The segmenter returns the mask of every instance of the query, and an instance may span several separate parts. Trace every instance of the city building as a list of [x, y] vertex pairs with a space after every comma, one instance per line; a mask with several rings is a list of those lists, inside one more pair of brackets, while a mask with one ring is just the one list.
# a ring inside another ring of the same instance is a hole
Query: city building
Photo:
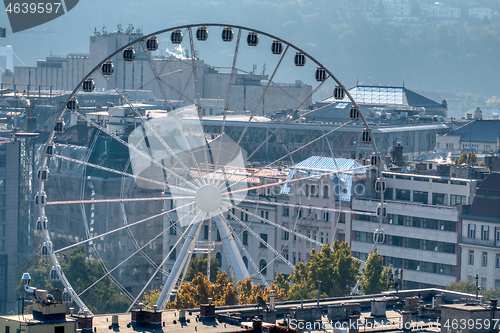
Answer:
[[[437, 286], [443, 287], [460, 279], [460, 247], [458, 246], [461, 233], [461, 205], [470, 204], [473, 200], [477, 181], [474, 180], [416, 174], [383, 172], [387, 187], [384, 196], [388, 213], [380, 225], [377, 216], [353, 214], [352, 223], [351, 247], [354, 255], [362, 260], [366, 260], [374, 247], [374, 240], [378, 237], [377, 252], [385, 257], [385, 265], [404, 269], [404, 289], [410, 289]], [[379, 194], [367, 191], [367, 195], [352, 197], [352, 210], [358, 212], [375, 212], [380, 203]], [[373, 180], [368, 177], [366, 183], [367, 189], [374, 188]]]
[[35, 178], [34, 163], [34, 140], [38, 134], [28, 133], [16, 133], [12, 131], [2, 132], [0, 144], [0, 313], [4, 314], [17, 308], [17, 295], [16, 288], [18, 279], [15, 275], [15, 268], [19, 262], [30, 255], [33, 244], [33, 233], [34, 199], [33, 190]]
[[492, 173], [478, 186], [472, 205], [464, 207], [461, 217], [462, 223], [462, 233], [459, 242], [462, 250], [461, 261], [461, 278], [474, 280], [478, 275], [480, 288], [500, 288], [500, 173]]
[[444, 134], [437, 134], [436, 143], [436, 153], [449, 154], [453, 156], [458, 156], [464, 151], [471, 151], [477, 154], [488, 154], [496, 152], [500, 149], [500, 120], [486, 120], [476, 119], [456, 129]]

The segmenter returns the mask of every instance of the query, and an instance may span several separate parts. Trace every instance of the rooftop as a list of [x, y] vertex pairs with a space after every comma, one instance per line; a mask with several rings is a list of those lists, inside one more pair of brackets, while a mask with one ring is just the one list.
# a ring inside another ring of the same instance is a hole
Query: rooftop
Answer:
[[498, 139], [500, 135], [500, 120], [474, 120], [456, 129], [449, 132], [444, 136], [460, 136], [460, 140], [464, 142], [482, 142], [496, 144]]

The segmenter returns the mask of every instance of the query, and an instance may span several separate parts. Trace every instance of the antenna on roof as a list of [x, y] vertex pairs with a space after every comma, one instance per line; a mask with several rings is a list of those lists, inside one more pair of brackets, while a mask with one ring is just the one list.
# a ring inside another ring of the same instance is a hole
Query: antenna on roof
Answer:
[[405, 84], [403, 79], [403, 88], [405, 88]]
[[356, 86], [357, 87], [359, 83], [359, 79], [357, 77], [357, 81]]

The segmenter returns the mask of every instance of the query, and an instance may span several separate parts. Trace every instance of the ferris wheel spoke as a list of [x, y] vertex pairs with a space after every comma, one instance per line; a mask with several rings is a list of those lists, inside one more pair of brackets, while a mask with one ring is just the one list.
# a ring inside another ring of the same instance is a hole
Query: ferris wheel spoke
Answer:
[[115, 134], [107, 130], [86, 116], [82, 114], [77, 111], [73, 111], [79, 118], [86, 120], [90, 124], [105, 133], [112, 138], [116, 140], [133, 152], [138, 154], [145, 158], [150, 162], [160, 168], [166, 173], [173, 176], [174, 178], [195, 189], [196, 191], [197, 186], [180, 175], [174, 172], [159, 162], [154, 159], [149, 155], [142, 151], [120, 138]]
[[285, 258], [275, 249], [265, 241], [252, 229], [246, 224], [243, 222], [236, 216], [229, 211], [228, 212], [233, 218], [235, 220], [248, 231], [263, 244], [277, 256], [286, 264], [291, 268], [294, 269], [294, 266]]
[[59, 201], [47, 202], [46, 205], [56, 205], [77, 204], [85, 204], [92, 203], [90, 204], [99, 203], [112, 203], [135, 202], [156, 201], [177, 200], [190, 199], [194, 199], [194, 196], [181, 196], [179, 197], [163, 197], [141, 198], [128, 198], [106, 199], [96, 199], [64, 201]]
[[[73, 163], [82, 165], [86, 167], [90, 167], [95, 169], [104, 171], [119, 175], [128, 177], [146, 182], [157, 185], [165, 186], [165, 182], [160, 182], [155, 180], [143, 177], [114, 169], [94, 164], [89, 162], [85, 160], [80, 160], [57, 154], [53, 154], [52, 157], [63, 160]], [[182, 190], [189, 193], [195, 193], [193, 190], [187, 189], [173, 185], [169, 185], [167, 186]]]
[[[232, 158], [236, 152], [237, 148], [240, 147], [241, 142], [260, 105], [261, 104], [268, 89], [282, 62], [289, 48], [288, 44], [274, 69], [270, 79], [269, 80], [260, 97], [258, 102], [255, 107], [240, 136], [233, 151], [229, 157], [230, 158]], [[216, 187], [217, 185], [218, 187], [221, 181], [222, 174], [218, 179]]]
[[[260, 144], [246, 159], [250, 160], [270, 138], [276, 134], [283, 125], [284, 124], [292, 119], [293, 117], [308, 99], [312, 97], [315, 92], [326, 82], [326, 80], [322, 82], [321, 82], [315, 90], [305, 99], [295, 108], [293, 112], [282, 121], [277, 128], [272, 131], [270, 135], [268, 135], [266, 139], [262, 142]], [[258, 123], [262, 124], [266, 129], [270, 130], [268, 126], [261, 122]]]
[[[202, 213], [199, 210], [198, 212], [190, 224], [191, 228], [190, 227], [189, 233], [182, 247], [178, 257], [174, 264], [156, 304], [159, 309], [165, 309], [168, 299], [175, 287], [178, 282], [179, 277], [181, 273], [181, 269], [185, 266], [187, 258], [189, 254], [189, 250], [192, 246], [193, 242], [196, 242], [195, 235], [197, 235], [203, 224], [202, 222], [206, 217], [207, 213], [203, 213], [201, 221], [197, 221], [198, 216]], [[176, 247], [180, 240], [180, 238], [176, 244], [172, 249]], [[185, 234], [186, 233], [189, 228], [186, 228]]]
[[[161, 263], [152, 275], [143, 288], [139, 293], [127, 310], [128, 313], [131, 309], [136, 303], [138, 299], [142, 296], [144, 292], [147, 288], [158, 272], [160, 267], [162, 267], [171, 255], [172, 254], [174, 250], [183, 238], [183, 237], [179, 237], [175, 244], [169, 252], [162, 261]], [[189, 231], [192, 232], [193, 228], [195, 228], [195, 223], [191, 223], [186, 229], [183, 234], [183, 236]], [[168, 277], [169, 281], [173, 275], [175, 275], [173, 268], [171, 273]], [[194, 222], [200, 213], [199, 211], [198, 213], [193, 220], [193, 222]], [[161, 306], [160, 309], [162, 309]], [[163, 290], [162, 293], [163, 295]]]
[[[132, 103], [128, 97], [119, 89], [112, 83], [108, 76], [102, 74], [105, 79], [112, 85], [115, 90], [123, 99], [129, 106], [133, 111], [137, 117], [141, 120], [143, 127], [143, 134], [145, 139], [147, 137], [144, 127], [148, 129], [167, 151], [170, 157], [174, 158], [180, 166], [186, 170], [190, 170], [184, 163], [165, 141], [151, 125], [144, 115], [142, 115]], [[195, 177], [194, 180], [198, 186], [203, 185]], [[185, 142], [188, 143], [183, 133], [183, 130], [181, 129], [182, 136]], [[149, 146], [146, 142], [149, 151], [149, 155], [152, 155]]]
[[[60, 252], [65, 251], [72, 248], [82, 244], [85, 244], [96, 239], [109, 235], [132, 226], [138, 225], [148, 221], [155, 218], [160, 217], [164, 215], [172, 212], [176, 210], [176, 209], [172, 209], [167, 211], [166, 211], [146, 218], [136, 222], [114, 229], [96, 236], [94, 236], [80, 242], [76, 243], [73, 244], [60, 249], [53, 251], [56, 254]], [[178, 207], [177, 209], [185, 207], [186, 207], [192, 204], [191, 203]]]
[[[221, 128], [220, 136], [220, 140], [222, 140], [222, 136], [224, 133], [227, 116], [227, 112], [228, 112], [231, 95], [232, 86], [233, 86], [234, 77], [237, 71], [236, 68], [237, 56], [238, 58], [239, 45], [241, 38], [241, 29], [239, 29], [233, 59], [231, 70], [230, 79], [226, 96], [222, 123]], [[220, 154], [220, 148], [217, 153], [215, 164], [215, 170], [217, 170], [219, 162]], [[230, 155], [229, 159], [233, 158]], [[222, 141], [221, 145], [222, 148]]]
[[[352, 122], [353, 121], [350, 121], [346, 123], [337, 127], [309, 142], [296, 149], [277, 159], [263, 167], [263, 169], [269, 168], [271, 166], [283, 160], [288, 157], [290, 157], [291, 158], [293, 154], [320, 140], [324, 138], [326, 138], [334, 132], [345, 126], [346, 126]], [[252, 174], [248, 175], [242, 179], [239, 180], [234, 183], [233, 186], [241, 182], [246, 180], [251, 177], [255, 175], [257, 172], [253, 172]], [[369, 166], [365, 166], [365, 168], [369, 168]]]
[[[297, 182], [304, 180], [312, 179], [324, 176], [336, 174], [349, 174], [353, 171], [373, 168], [370, 166], [361, 166], [357, 167], [343, 170], [337, 170], [325, 172], [318, 174], [303, 177], [295, 178], [277, 183], [273, 183], [261, 185], [256, 186], [237, 190], [224, 192], [223, 194], [232, 194], [245, 191], [256, 189], [260, 189], [273, 186], [282, 185], [290, 183]], [[301, 169], [295, 169], [299, 171]]]
[[250, 262], [256, 273], [260, 278], [265, 286], [269, 288], [269, 285], [259, 270], [257, 266], [248, 252], [248, 251], [239, 238], [237, 234], [234, 229], [219, 209], [219, 213], [220, 217], [225, 224], [227, 225], [230, 230], [233, 237], [237, 242], [239, 246], [246, 256], [248, 261]]
[[[168, 227], [164, 229], [158, 234], [153, 238], [139, 248], [133, 253], [110, 270], [107, 271], [105, 275], [104, 275], [77, 295], [80, 297], [98, 283], [102, 280], [108, 276], [114, 271], [124, 264], [137, 254], [141, 252], [141, 251], [152, 243], [161, 236], [163, 235], [177, 224], [180, 220], [179, 220], [172, 224], [168, 226]], [[154, 267], [155, 269], [159, 267], [161, 271], [161, 265], [159, 266], [155, 265]], [[163, 273], [168, 275], [167, 271]], [[194, 210], [192, 210], [187, 214], [189, 214]]]

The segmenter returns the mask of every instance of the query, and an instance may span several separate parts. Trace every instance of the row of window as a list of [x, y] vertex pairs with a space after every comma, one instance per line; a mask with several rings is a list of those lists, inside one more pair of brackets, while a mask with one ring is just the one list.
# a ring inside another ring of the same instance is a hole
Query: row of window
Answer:
[[[440, 220], [425, 218], [407, 216], [394, 214], [388, 214], [387, 219], [383, 219], [382, 223], [420, 228], [437, 230], [446, 231], [456, 232], [456, 222], [452, 221]], [[370, 221], [378, 224], [378, 217], [374, 216], [365, 215], [357, 214], [356, 219], [362, 221]]]
[[[384, 266], [388, 267], [391, 265], [395, 268], [401, 268], [411, 270], [420, 271], [428, 273], [455, 276], [455, 266], [451, 265], [444, 264], [440, 264], [417, 260], [405, 259], [394, 257], [384, 256]], [[366, 261], [369, 255], [367, 253], [359, 252], [355, 252], [354, 254], [358, 259]]]
[[[392, 200], [411, 201], [411, 190], [405, 189], [395, 189], [395, 197], [393, 197], [393, 189], [388, 187], [385, 193], [384, 191], [384, 198], [388, 200]], [[413, 202], [416, 202], [424, 204], [428, 204], [429, 197], [429, 193], [425, 191], [421, 191], [413, 190]], [[448, 205], [448, 194], [442, 193], [432, 193], [432, 205]], [[450, 197], [450, 206], [463, 205], [467, 204], [466, 196], [460, 195], [455, 195], [451, 194]]]
[[[488, 252], [482, 251], [481, 258], [481, 266], [484, 267], [488, 267]], [[475, 261], [475, 251], [473, 250], [469, 250], [469, 257], [468, 264], [470, 265], [474, 265]], [[498, 253], [496, 253], [495, 260], [495, 266], [496, 268], [500, 268], [500, 254]]]
[[[430, 251], [446, 253], [450, 253], [454, 254], [456, 250], [456, 247], [454, 243], [442, 242], [407, 237], [403, 237], [391, 235], [387, 235], [384, 240], [383, 238], [378, 240], [379, 243], [391, 246], [402, 247]], [[355, 231], [355, 240], [357, 241], [371, 243], [373, 242], [373, 233], [360, 231]]]
[[[480, 238], [482, 240], [486, 240], [486, 241], [490, 240], [490, 226], [486, 225], [481, 225], [481, 229]], [[471, 239], [476, 239], [476, 224], [468, 224], [468, 238]], [[494, 228], [494, 232], [493, 239], [496, 241], [500, 241], [500, 228], [496, 227]]]

